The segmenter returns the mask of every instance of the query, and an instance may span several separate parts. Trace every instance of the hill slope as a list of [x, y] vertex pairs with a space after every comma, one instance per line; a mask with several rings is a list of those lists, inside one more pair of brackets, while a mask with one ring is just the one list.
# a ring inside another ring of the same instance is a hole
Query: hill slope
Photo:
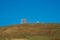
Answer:
[[14, 25], [3, 27], [0, 28], [0, 38], [23, 38], [29, 36], [35, 36], [37, 35], [40, 36], [38, 35], [43, 36], [47, 36], [51, 37], [49, 36], [59, 38], [60, 36], [60, 24], [20, 24], [18, 25]]

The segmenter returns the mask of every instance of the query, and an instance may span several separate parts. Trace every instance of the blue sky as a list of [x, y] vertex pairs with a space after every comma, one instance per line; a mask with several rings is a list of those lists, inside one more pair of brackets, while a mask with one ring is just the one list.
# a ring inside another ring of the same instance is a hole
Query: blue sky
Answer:
[[20, 24], [20, 20], [23, 18], [26, 18], [27, 19], [27, 23], [31, 23], [34, 22], [39, 21], [43, 23], [49, 22], [54, 23], [60, 23], [60, 0], [0, 0], [0, 26], [8, 25], [15, 24]]

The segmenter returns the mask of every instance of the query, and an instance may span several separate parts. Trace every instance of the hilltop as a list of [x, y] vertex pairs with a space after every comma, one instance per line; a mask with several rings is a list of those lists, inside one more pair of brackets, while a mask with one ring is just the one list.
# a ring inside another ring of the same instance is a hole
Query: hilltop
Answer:
[[2, 27], [0, 27], [0, 38], [24, 38], [28, 36], [40, 36], [38, 35], [42, 36], [46, 36], [51, 37], [49, 36], [53, 37], [60, 38], [60, 24], [40, 24], [36, 23], [38, 24], [23, 24], [13, 25]]

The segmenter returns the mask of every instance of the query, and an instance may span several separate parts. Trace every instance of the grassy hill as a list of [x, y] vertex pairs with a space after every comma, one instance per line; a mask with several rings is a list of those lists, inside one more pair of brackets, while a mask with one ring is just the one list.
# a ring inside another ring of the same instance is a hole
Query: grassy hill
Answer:
[[18, 25], [13, 25], [2, 27], [0, 27], [0, 39], [2, 40], [4, 38], [11, 38], [9, 39], [14, 38], [28, 38], [30, 40], [45, 40], [43, 39], [50, 40], [60, 40], [60, 24], [20, 24]]

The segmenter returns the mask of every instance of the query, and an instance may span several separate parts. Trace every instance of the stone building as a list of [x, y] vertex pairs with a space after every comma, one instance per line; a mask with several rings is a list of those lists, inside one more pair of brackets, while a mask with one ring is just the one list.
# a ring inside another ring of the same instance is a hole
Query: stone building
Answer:
[[26, 24], [26, 19], [21, 19], [21, 24]]

